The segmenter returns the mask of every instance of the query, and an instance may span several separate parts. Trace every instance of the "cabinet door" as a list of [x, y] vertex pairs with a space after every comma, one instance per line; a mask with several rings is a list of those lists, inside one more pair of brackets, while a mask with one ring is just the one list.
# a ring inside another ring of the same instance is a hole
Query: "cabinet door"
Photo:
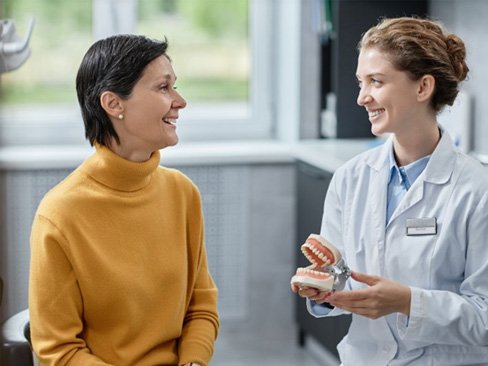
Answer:
[[[319, 233], [320, 229], [324, 200], [328, 186], [332, 177], [331, 173], [319, 169], [303, 162], [298, 162], [297, 167], [297, 223], [296, 254], [296, 267], [306, 267], [310, 264], [300, 251], [300, 246], [306, 239], [310, 233]], [[350, 322], [350, 316], [343, 316], [317, 319], [310, 315], [306, 308], [305, 300], [297, 296], [295, 311], [295, 316], [299, 329], [299, 343], [304, 346], [305, 336], [312, 336], [332, 353], [337, 356], [336, 346], [347, 332]]]

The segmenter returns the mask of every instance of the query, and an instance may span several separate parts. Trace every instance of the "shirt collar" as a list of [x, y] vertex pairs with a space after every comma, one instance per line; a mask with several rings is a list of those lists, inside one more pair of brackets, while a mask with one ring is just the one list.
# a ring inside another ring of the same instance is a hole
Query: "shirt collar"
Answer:
[[[450, 178], [459, 152], [454, 148], [452, 140], [448, 132], [440, 124], [439, 127], [442, 133], [441, 139], [431, 156], [429, 163], [425, 170], [424, 181], [436, 184], [445, 184]], [[366, 162], [370, 167], [378, 172], [383, 169], [389, 166], [389, 155], [393, 142], [393, 135], [391, 135], [383, 145], [378, 147], [380, 153], [376, 154], [369, 154], [366, 158]]]
[[388, 183], [391, 183], [393, 179], [398, 179], [397, 183], [401, 184], [408, 190], [413, 183], [424, 170], [428, 163], [431, 155], [425, 156], [407, 165], [399, 168], [394, 157], [393, 148], [393, 143], [389, 147], [388, 155], [390, 172]]

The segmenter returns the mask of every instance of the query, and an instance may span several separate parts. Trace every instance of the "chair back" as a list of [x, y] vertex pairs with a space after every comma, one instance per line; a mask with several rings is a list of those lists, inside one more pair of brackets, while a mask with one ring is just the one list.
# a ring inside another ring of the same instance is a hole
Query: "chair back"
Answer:
[[5, 366], [34, 366], [33, 356], [30, 344], [30, 334], [29, 313], [28, 309], [14, 315], [1, 324], [0, 331], [0, 365]]

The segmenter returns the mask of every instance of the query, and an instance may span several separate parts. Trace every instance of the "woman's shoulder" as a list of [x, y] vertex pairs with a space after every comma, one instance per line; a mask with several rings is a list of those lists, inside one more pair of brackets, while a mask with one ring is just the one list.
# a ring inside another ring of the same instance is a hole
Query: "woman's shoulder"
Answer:
[[461, 152], [457, 152], [457, 166], [459, 170], [459, 174], [462, 181], [469, 182], [474, 186], [478, 186], [482, 189], [488, 192], [488, 167], [481, 164], [481, 162], [471, 156]]
[[370, 168], [373, 166], [375, 167], [379, 167], [383, 166], [386, 160], [387, 156], [387, 146], [382, 144], [371, 148], [358, 154], [347, 161], [336, 170], [336, 173], [344, 174], [351, 173], [357, 173]]
[[195, 184], [190, 177], [189, 177], [179, 169], [166, 167], [160, 165], [157, 170], [158, 178], [161, 182], [173, 184], [177, 185], [180, 190], [183, 186], [184, 187], [190, 190], [198, 190]]
[[83, 175], [78, 168], [77, 168], [57, 184], [47, 191], [40, 202], [37, 209], [37, 213], [49, 218], [56, 216], [59, 216], [68, 211], [72, 211], [76, 206], [75, 202], [77, 195], [76, 193], [78, 189], [83, 186]]
[[174, 168], [162, 166], [159, 166], [157, 171], [160, 176], [160, 178], [171, 179], [183, 182], [188, 184], [192, 184], [192, 180], [184, 173], [181, 170]]

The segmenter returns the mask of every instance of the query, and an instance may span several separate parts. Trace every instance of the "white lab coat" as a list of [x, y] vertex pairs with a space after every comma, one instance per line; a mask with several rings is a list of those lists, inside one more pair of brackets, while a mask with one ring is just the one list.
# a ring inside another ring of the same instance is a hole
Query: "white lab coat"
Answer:
[[[448, 133], [444, 133], [424, 170], [408, 191], [386, 225], [386, 205], [389, 168], [388, 152], [393, 147], [391, 138], [382, 146], [370, 150], [354, 158], [336, 171], [329, 187], [325, 202], [321, 234], [338, 247], [351, 270], [384, 277], [410, 286], [412, 295], [410, 317], [396, 313], [374, 320], [354, 314], [348, 334], [337, 347], [344, 366], [425, 365], [488, 365], [488, 170], [473, 159], [456, 150]], [[437, 218], [437, 235], [406, 236], [406, 218], [433, 218]], [[345, 313], [337, 308], [331, 311], [308, 301], [309, 312], [316, 317], [339, 315]], [[347, 283], [348, 288], [360, 288], [365, 286], [351, 279]], [[332, 328], [323, 332], [334, 332]]]

